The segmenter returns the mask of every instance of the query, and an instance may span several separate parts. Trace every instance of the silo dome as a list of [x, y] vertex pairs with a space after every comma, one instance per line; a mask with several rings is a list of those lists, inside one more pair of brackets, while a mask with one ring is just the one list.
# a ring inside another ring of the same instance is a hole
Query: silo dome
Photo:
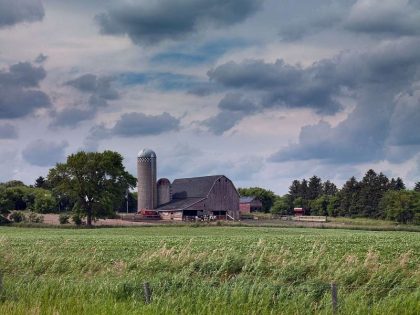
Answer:
[[153, 150], [147, 149], [143, 149], [138, 153], [138, 157], [141, 158], [156, 158], [156, 154]]

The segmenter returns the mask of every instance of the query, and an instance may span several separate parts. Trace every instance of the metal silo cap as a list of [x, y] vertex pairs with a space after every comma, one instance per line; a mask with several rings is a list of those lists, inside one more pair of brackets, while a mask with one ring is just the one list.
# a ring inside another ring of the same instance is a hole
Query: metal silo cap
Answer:
[[138, 157], [141, 158], [156, 158], [156, 154], [153, 150], [147, 149], [143, 149], [138, 153]]

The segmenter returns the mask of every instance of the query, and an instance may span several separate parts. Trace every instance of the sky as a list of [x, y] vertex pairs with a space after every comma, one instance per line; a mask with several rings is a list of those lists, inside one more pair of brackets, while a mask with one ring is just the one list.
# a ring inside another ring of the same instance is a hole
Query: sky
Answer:
[[91, 151], [115, 150], [123, 154], [125, 167], [135, 175], [137, 153], [143, 148], [151, 148], [157, 153], [158, 177], [176, 178], [222, 174], [230, 177], [237, 187], [261, 186], [280, 194], [286, 193], [292, 180], [317, 176], [341, 186], [351, 175], [361, 179], [369, 167], [393, 177], [401, 176], [410, 189], [420, 178], [420, 0], [122, 0], [118, 1], [102, 0], [0, 0], [0, 181], [19, 180], [31, 185], [38, 176], [46, 176], [50, 168], [80, 150]]

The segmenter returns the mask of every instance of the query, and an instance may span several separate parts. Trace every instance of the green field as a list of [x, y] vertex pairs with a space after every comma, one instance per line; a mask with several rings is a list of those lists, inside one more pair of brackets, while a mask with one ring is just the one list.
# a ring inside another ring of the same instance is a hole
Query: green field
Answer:
[[[420, 314], [420, 233], [408, 232], [382, 232], [293, 228], [207, 227], [157, 227], [94, 229], [43, 229], [7, 227], [0, 228], [0, 269], [3, 274], [3, 289], [0, 295], [0, 314], [315, 314], [332, 314], [330, 282], [338, 284], [339, 314]], [[145, 305], [143, 294], [143, 281], [149, 281], [153, 291], [153, 301]]]

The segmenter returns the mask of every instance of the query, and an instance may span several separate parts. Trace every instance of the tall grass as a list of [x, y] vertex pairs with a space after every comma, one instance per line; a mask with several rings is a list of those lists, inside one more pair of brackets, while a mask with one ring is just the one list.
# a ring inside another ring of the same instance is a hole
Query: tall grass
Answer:
[[[0, 300], [0, 314], [332, 314], [329, 285], [333, 281], [338, 284], [340, 314], [418, 314], [420, 310], [420, 234], [400, 232], [376, 232], [333, 230], [225, 227], [192, 228], [185, 227], [156, 227], [150, 228], [79, 230], [0, 228], [0, 268], [4, 275], [4, 288]], [[143, 281], [149, 281], [153, 291], [153, 303], [145, 304], [143, 294]]]

